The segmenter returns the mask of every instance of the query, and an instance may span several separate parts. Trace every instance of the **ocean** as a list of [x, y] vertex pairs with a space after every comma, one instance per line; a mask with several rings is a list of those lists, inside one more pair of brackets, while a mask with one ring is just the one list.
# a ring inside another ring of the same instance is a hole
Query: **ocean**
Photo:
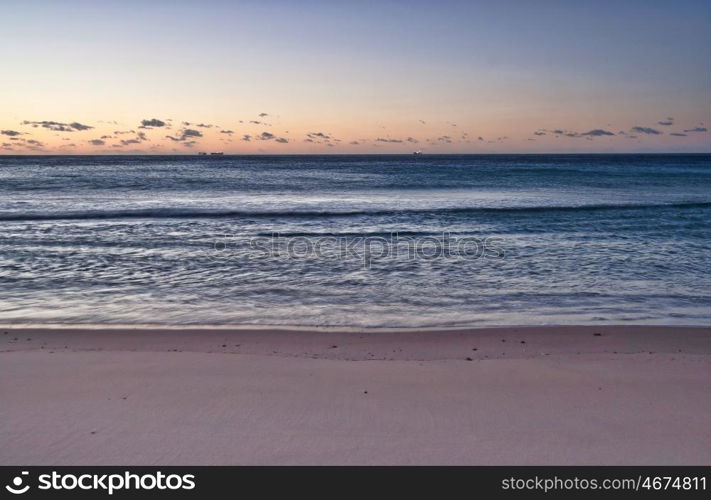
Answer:
[[0, 323], [270, 325], [382, 327], [479, 326], [551, 324], [656, 324], [711, 325], [711, 155], [323, 155], [315, 156], [0, 156]]

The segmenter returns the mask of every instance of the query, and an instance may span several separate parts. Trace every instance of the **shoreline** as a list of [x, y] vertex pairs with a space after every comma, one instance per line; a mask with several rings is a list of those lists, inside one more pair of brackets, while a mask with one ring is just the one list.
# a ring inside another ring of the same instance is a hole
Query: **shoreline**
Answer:
[[276, 329], [180, 329], [0, 328], [0, 417], [1, 465], [134, 465], [282, 464], [561, 465], [566, 464], [711, 465], [711, 438], [707, 420], [711, 410], [711, 328], [655, 326], [534, 326], [420, 331], [339, 331]]
[[475, 331], [521, 329], [612, 328], [653, 328], [711, 329], [711, 325], [701, 324], [668, 324], [656, 323], [602, 324], [598, 325], [590, 324], [568, 324], [562, 323], [538, 324], [460, 325], [406, 326], [368, 326], [346, 325], [303, 325], [281, 324], [254, 324], [250, 323], [234, 324], [186, 324], [164, 323], [29, 323], [0, 323], [0, 330], [85, 330], [90, 331], [105, 330], [150, 331], [162, 330], [169, 331], [207, 331], [216, 330], [220, 331], [269, 330], [300, 332], [327, 332], [342, 333], [379, 332], [404, 332]]

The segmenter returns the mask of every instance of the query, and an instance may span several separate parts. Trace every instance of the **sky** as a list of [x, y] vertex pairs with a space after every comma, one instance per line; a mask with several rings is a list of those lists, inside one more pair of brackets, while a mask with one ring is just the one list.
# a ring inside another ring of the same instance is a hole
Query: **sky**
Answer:
[[0, 0], [0, 154], [174, 154], [220, 151], [229, 153], [429, 153], [620, 152], [711, 152], [711, 2], [704, 0], [597, 2], [543, 1], [280, 1], [148, 1]]

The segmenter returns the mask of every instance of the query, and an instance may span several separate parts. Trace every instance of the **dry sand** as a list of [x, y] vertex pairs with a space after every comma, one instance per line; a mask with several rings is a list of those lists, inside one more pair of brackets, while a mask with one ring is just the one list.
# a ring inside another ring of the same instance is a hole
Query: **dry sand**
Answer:
[[661, 327], [525, 327], [515, 328], [396, 332], [384, 331], [176, 330], [0, 328], [0, 464], [149, 464], [711, 464], [711, 328]]

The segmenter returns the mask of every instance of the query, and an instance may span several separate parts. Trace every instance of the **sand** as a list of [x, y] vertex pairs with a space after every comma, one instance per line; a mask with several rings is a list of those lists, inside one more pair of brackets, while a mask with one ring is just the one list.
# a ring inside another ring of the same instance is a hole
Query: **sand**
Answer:
[[431, 331], [291, 331], [267, 329], [154, 329], [3, 328], [0, 335], [0, 465], [52, 465], [345, 464], [711, 464], [711, 328], [641, 327], [534, 327]]

